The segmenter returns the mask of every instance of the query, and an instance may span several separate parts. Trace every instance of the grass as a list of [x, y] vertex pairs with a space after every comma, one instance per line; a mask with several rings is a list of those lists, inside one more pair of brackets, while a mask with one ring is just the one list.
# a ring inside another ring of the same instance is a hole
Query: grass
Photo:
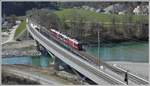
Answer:
[[[73, 17], [72, 15], [76, 16], [77, 15], [81, 15], [85, 20], [86, 21], [96, 21], [101, 22], [105, 24], [105, 23], [107, 24], [111, 24], [112, 18], [114, 15], [116, 23], [122, 23], [128, 20], [129, 16], [130, 15], [119, 15], [113, 14], [115, 15], [111, 14], [108, 14], [98, 13], [82, 9], [79, 9], [72, 8], [68, 9], [63, 9], [59, 11], [54, 12], [57, 13], [55, 14], [59, 16], [60, 20], [64, 21], [63, 20], [65, 17], [67, 20], [71, 20]], [[142, 21], [147, 23], [148, 21], [148, 16], [136, 15], [132, 15], [132, 22], [138, 22], [142, 20], [142, 19], [145, 21]]]
[[16, 30], [15, 35], [16, 38], [23, 30], [24, 32], [24, 30], [26, 27], [26, 20], [23, 20]]

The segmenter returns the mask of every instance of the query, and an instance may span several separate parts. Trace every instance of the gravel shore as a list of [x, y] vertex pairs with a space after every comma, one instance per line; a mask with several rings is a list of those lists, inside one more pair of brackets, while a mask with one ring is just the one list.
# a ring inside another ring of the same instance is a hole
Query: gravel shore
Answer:
[[36, 44], [34, 40], [26, 40], [22, 41], [10, 42], [2, 45], [2, 57], [6, 57], [19, 56], [31, 56], [40, 55], [41, 53], [40, 52], [36, 50]]

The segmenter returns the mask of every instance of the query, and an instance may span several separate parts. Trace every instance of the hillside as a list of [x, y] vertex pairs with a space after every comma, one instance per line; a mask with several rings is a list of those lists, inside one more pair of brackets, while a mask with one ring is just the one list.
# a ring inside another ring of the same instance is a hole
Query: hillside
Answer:
[[63, 27], [61, 30], [62, 32], [67, 34], [71, 36], [72, 37], [82, 40], [84, 43], [86, 38], [87, 39], [89, 39], [85, 41], [92, 42], [96, 43], [97, 39], [97, 30], [98, 26], [97, 26], [96, 22], [100, 22], [100, 36], [101, 42], [112, 42], [131, 41], [139, 41], [148, 40], [148, 16], [138, 15], [124, 15], [108, 14], [98, 13], [81, 9], [71, 8], [73, 9], [63, 9], [59, 11], [56, 11], [55, 14], [58, 15], [59, 18], [62, 24], [62, 28]]
[[[131, 16], [129, 15], [116, 15], [115, 13], [114, 16], [112, 16], [113, 14], [108, 14], [98, 13], [82, 9], [76, 9], [70, 8], [72, 9], [65, 9], [58, 11], [54, 12], [59, 16], [60, 19], [66, 18], [66, 20], [71, 20], [74, 15], [77, 14], [81, 16], [82, 17], [84, 17], [84, 20], [87, 21], [98, 21], [104, 23], [111, 23], [112, 21], [112, 17], [116, 18], [115, 19], [116, 23], [126, 22], [124, 21], [126, 21], [128, 16]], [[137, 22], [141, 21], [142, 18], [146, 24], [147, 22], [148, 24], [148, 16], [138, 15], [132, 15], [131, 17], [134, 19], [130, 22]]]

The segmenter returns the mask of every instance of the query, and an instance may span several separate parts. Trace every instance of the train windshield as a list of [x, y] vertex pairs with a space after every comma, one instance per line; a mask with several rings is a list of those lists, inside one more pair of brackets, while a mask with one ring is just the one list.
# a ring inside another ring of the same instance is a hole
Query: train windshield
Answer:
[[84, 49], [82, 47], [82, 43], [79, 43], [78, 46], [79, 46], [79, 50], [80, 50]]

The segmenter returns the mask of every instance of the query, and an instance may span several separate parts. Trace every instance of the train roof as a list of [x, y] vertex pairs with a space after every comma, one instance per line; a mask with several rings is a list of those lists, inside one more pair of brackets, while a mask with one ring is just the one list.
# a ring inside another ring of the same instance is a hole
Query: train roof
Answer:
[[61, 33], [60, 34], [60, 35], [67, 39], [70, 38], [65, 35]]
[[67, 38], [70, 38], [65, 35], [53, 29], [50, 30], [52, 31], [59, 34], [65, 38], [69, 39]]
[[59, 34], [65, 38], [66, 38], [70, 40], [76, 44], [80, 44], [79, 43], [76, 39], [73, 39], [57, 31], [53, 29], [50, 30], [58, 34]]
[[79, 42], [75, 39], [70, 39], [72, 38], [68, 39], [74, 42], [74, 43], [79, 44]]
[[59, 34], [61, 33], [53, 29], [50, 30], [58, 34]]

